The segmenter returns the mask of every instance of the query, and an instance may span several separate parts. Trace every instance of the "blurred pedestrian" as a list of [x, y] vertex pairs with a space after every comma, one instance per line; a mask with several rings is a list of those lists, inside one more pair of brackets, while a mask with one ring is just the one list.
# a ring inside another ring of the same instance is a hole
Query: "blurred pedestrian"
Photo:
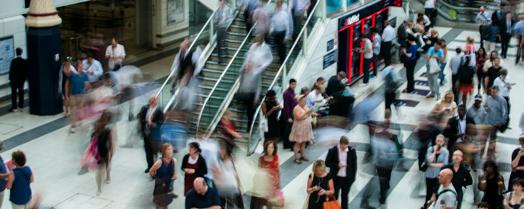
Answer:
[[154, 165], [149, 169], [149, 173], [155, 180], [155, 186], [153, 192], [153, 201], [155, 204], [157, 209], [167, 209], [168, 205], [178, 196], [173, 193], [172, 184], [177, 178], [175, 165], [177, 160], [173, 156], [173, 147], [167, 143], [162, 145], [161, 149], [162, 157], [154, 163]]
[[239, 101], [243, 103], [246, 110], [247, 121], [246, 132], [250, 131], [256, 109], [258, 102], [261, 89], [261, 80], [262, 74], [272, 62], [273, 58], [270, 47], [264, 42], [264, 35], [257, 35], [255, 42], [250, 47], [246, 57], [240, 77], [240, 85], [236, 96]]
[[308, 108], [306, 105], [306, 98], [303, 94], [297, 97], [298, 104], [293, 108], [293, 116], [294, 120], [292, 128], [290, 133], [289, 140], [295, 143], [294, 146], [294, 162], [299, 164], [303, 161], [308, 161], [308, 158], [305, 157], [305, 147], [306, 143], [311, 141], [314, 138], [312, 129], [311, 116], [313, 114], [313, 110]]
[[244, 209], [244, 205], [240, 188], [241, 186], [235, 163], [232, 156], [232, 150], [230, 146], [222, 144], [220, 151], [220, 156], [218, 161], [218, 165], [212, 168], [213, 174], [214, 184], [220, 197], [221, 207], [224, 209]]
[[97, 195], [100, 195], [102, 191], [102, 180], [105, 184], [109, 184], [111, 179], [110, 177], [111, 167], [111, 163], [114, 151], [114, 140], [116, 140], [115, 133], [109, 126], [112, 119], [111, 112], [105, 111], [99, 119], [95, 123], [94, 130], [92, 134], [92, 139], [96, 144], [98, 156], [98, 165], [96, 171]]
[[160, 132], [161, 125], [164, 120], [164, 115], [161, 108], [158, 105], [158, 97], [151, 97], [148, 103], [142, 107], [137, 117], [139, 118], [139, 130], [141, 134], [144, 141], [144, 149], [146, 156], [147, 167], [144, 172], [148, 173], [150, 169], [153, 165], [155, 157], [157, 152], [160, 147], [159, 143], [161, 139]]
[[172, 66], [171, 65], [171, 70], [174, 74], [175, 81], [173, 82], [172, 89], [173, 93], [175, 88], [176, 87], [183, 87], [188, 86], [193, 77], [197, 75], [201, 72], [202, 66], [200, 59], [202, 52], [201, 47], [192, 48], [190, 49], [191, 43], [189, 38], [185, 38], [180, 45], [179, 51], [176, 55]]
[[71, 109], [71, 117], [70, 115], [71, 124], [69, 132], [74, 134], [77, 123], [80, 120], [80, 116], [83, 105], [83, 100], [84, 95], [90, 87], [89, 82], [88, 76], [84, 73], [82, 64], [79, 60], [77, 63], [77, 73], [71, 73], [65, 85], [66, 89], [66, 93]]
[[504, 59], [508, 58], [507, 57], [507, 53], [509, 46], [510, 41], [514, 33], [513, 29], [512, 31], [514, 24], [515, 26], [515, 21], [512, 16], [512, 12], [507, 12], [509, 13], [506, 13], [504, 18], [502, 18], [500, 26], [501, 40], [501, 57]]
[[[208, 173], [206, 161], [201, 154], [202, 150], [200, 149], [200, 145], [196, 142], [191, 142], [188, 146], [188, 153], [183, 158], [181, 165], [181, 169], [184, 173], [184, 195], [188, 196], [188, 192], [193, 188], [193, 183], [197, 178], [202, 177]], [[186, 199], [187, 202], [187, 196]]]
[[[477, 86], [477, 94], [481, 94], [481, 90], [480, 92], [481, 87], [484, 87], [484, 75], [485, 77], [484, 66], [485, 64], [488, 59], [488, 56], [484, 48], [479, 48], [477, 52], [476, 53], [476, 72], [478, 85]], [[485, 89], [484, 92], [486, 91]]]
[[94, 59], [92, 54], [88, 54], [86, 59], [82, 61], [82, 64], [84, 68], [83, 70], [87, 75], [89, 79], [89, 82], [97, 82], [104, 72], [104, 70], [101, 63], [98, 60]]
[[496, 57], [492, 63], [492, 65], [488, 68], [484, 79], [485, 89], [488, 90], [492, 88], [490, 87], [493, 87], [495, 79], [499, 77], [500, 76], [500, 72], [504, 69], [503, 68], [501, 65], [501, 59], [498, 57]]
[[[449, 63], [449, 67], [452, 73], [452, 77], [451, 81], [453, 93], [458, 96], [459, 90], [458, 84], [459, 75], [459, 71], [464, 62], [464, 54], [462, 53], [462, 49], [458, 46], [455, 50], [456, 54], [450, 59]], [[459, 103], [458, 98], [457, 96], [455, 99], [455, 103]]]
[[426, 176], [426, 198], [425, 203], [423, 207], [426, 208], [432, 203], [429, 201], [432, 197], [437, 191], [438, 182], [438, 178], [441, 168], [448, 163], [449, 158], [449, 154], [448, 150], [445, 146], [445, 138], [441, 133], [436, 137], [436, 141], [435, 145], [428, 148], [426, 156], [426, 160], [428, 165], [425, 176]]
[[312, 174], [309, 175], [307, 183], [307, 193], [309, 194], [308, 203], [307, 209], [323, 209], [324, 202], [328, 200], [330, 196], [332, 196], [335, 192], [334, 183], [332, 178], [326, 170], [326, 166], [323, 160], [318, 160], [313, 163], [312, 171], [313, 169]]
[[382, 206], [386, 203], [387, 195], [390, 188], [390, 182], [393, 169], [394, 166], [402, 156], [402, 149], [396, 144], [400, 145], [396, 136], [389, 132], [390, 121], [389, 120], [390, 115], [390, 111], [386, 110], [386, 120], [384, 124], [370, 124], [374, 130], [374, 134], [371, 138], [371, 144], [373, 159], [373, 163], [375, 166], [377, 174], [379, 181], [379, 202]]
[[69, 117], [71, 113], [71, 104], [69, 92], [68, 88], [68, 80], [72, 73], [77, 73], [76, 69], [75, 68], [72, 64], [72, 58], [70, 57], [66, 57], [61, 68], [61, 71], [59, 76], [60, 78], [61, 85], [59, 86], [60, 88], [60, 92], [62, 93], [64, 102], [64, 112], [66, 117]]
[[259, 4], [253, 13], [253, 14], [252, 18], [254, 23], [256, 23], [254, 27], [255, 27], [254, 35], [257, 36], [262, 36], [267, 42], [267, 36], [269, 32], [271, 24], [271, 12], [269, 6], [269, 0], [259, 0]]
[[246, 33], [249, 33], [250, 29], [251, 29], [253, 24], [252, 17], [253, 13], [255, 10], [256, 9], [258, 0], [243, 0], [241, 5], [238, 9], [243, 11], [243, 16], [246, 26]]
[[486, 123], [491, 126], [490, 129], [489, 141], [488, 154], [488, 159], [494, 159], [495, 155], [496, 148], [497, 132], [499, 131], [504, 132], [507, 127], [505, 127], [506, 121], [508, 116], [507, 111], [507, 105], [505, 99], [498, 94], [498, 87], [494, 85], [491, 89], [484, 105], [487, 113], [486, 118]]
[[[276, 142], [272, 141], [266, 141], [263, 146], [264, 147], [263, 152], [258, 161], [258, 167], [263, 170], [258, 172], [265, 172], [267, 176], [269, 182], [259, 183], [255, 183], [255, 187], [267, 188], [268, 191], [264, 191], [265, 194], [261, 194], [261, 197], [252, 197], [250, 209], [262, 209], [264, 205], [268, 209], [270, 209], [278, 207], [282, 207], [284, 203], [284, 197], [281, 189], [280, 182], [280, 171], [279, 156], [277, 152], [277, 147]], [[264, 186], [260, 184], [268, 184], [271, 186]]]
[[278, 103], [276, 99], [276, 93], [274, 90], [269, 90], [266, 94], [265, 96], [266, 100], [262, 103], [262, 112], [266, 118], [267, 122], [266, 121], [267, 129], [264, 134], [265, 140], [272, 140], [276, 142], [280, 141], [279, 140], [280, 134], [280, 127], [279, 123], [278, 118], [283, 107], [283, 105]]
[[396, 101], [397, 95], [397, 88], [400, 84], [401, 80], [396, 69], [390, 66], [384, 69], [383, 72], [384, 77], [383, 78], [385, 85], [384, 84], [385, 89], [384, 91], [385, 105], [385, 109], [391, 111], [391, 106], [393, 105], [396, 109], [398, 113], [399, 108], [398, 110], [397, 106], [393, 103]]
[[186, 194], [185, 205], [186, 209], [200, 208], [215, 209], [221, 209], [221, 205], [220, 198], [217, 191], [206, 183], [205, 179], [201, 177], [197, 177], [191, 184], [191, 190]]
[[[289, 4], [290, 4], [290, 8], [293, 16], [293, 27], [294, 29], [293, 40], [295, 40], [299, 37], [297, 37], [301, 30], [304, 24], [305, 19], [306, 19], [305, 15], [306, 13], [312, 5], [311, 4], [311, 0], [291, 0]], [[311, 14], [306, 14], [309, 15]]]
[[23, 151], [17, 150], [11, 154], [12, 158], [11, 161], [15, 167], [9, 172], [8, 180], [6, 188], [10, 190], [10, 195], [9, 199], [12, 204], [13, 209], [22, 209], [29, 208], [32, 197], [32, 190], [30, 184], [34, 182], [34, 177], [32, 169], [26, 165], [27, 159]]
[[215, 27], [217, 32], [216, 45], [219, 61], [221, 63], [226, 63], [225, 61], [227, 58], [227, 51], [229, 51], [224, 48], [225, 39], [227, 34], [227, 28], [230, 24], [233, 19], [232, 12], [228, 5], [226, 4], [228, 0], [219, 0], [219, 5], [216, 11], [215, 10], [214, 21]]
[[16, 56], [11, 62], [9, 70], [9, 84], [11, 88], [11, 108], [8, 110], [11, 112], [16, 112], [19, 108], [21, 112], [24, 105], [24, 85], [26, 80], [28, 76], [28, 67], [27, 60], [22, 57], [23, 50], [20, 48], [16, 48]]
[[329, 149], [328, 153], [326, 157], [326, 166], [329, 167], [330, 172], [329, 175], [333, 178], [334, 186], [334, 196], [338, 199], [340, 194], [341, 205], [342, 209], [348, 209], [349, 199], [349, 194], [351, 187], [354, 182], [356, 178], [357, 166], [357, 159], [356, 150], [349, 145], [349, 140], [346, 136], [342, 136], [339, 141], [338, 145], [334, 146], [333, 148]]
[[452, 158], [452, 163], [449, 164], [443, 167], [443, 170], [448, 169], [452, 171], [453, 177], [451, 181], [457, 195], [457, 205], [456, 209], [460, 209], [461, 207], [464, 194], [463, 189], [468, 186], [473, 184], [473, 180], [469, 169], [463, 164], [464, 154], [461, 150], [454, 150]]
[[482, 202], [488, 203], [490, 209], [499, 209], [504, 207], [502, 206], [503, 198], [502, 193], [505, 189], [504, 178], [499, 172], [498, 167], [495, 161], [489, 160], [484, 163], [483, 172], [484, 172], [479, 178], [479, 182], [478, 186], [480, 190], [484, 192], [484, 194], [482, 198]]
[[439, 126], [443, 128], [445, 127], [449, 119], [458, 115], [457, 109], [457, 105], [454, 101], [454, 95], [452, 91], [451, 90], [447, 92], [446, 93], [442, 99], [438, 102], [435, 105], [432, 110], [431, 109], [432, 114], [440, 115], [442, 120], [439, 122]]
[[[363, 74], [364, 72], [363, 79], [363, 84], [360, 86], [365, 86], [368, 84], [370, 76], [370, 72], [371, 68], [370, 68], [373, 56], [373, 44], [367, 35], [363, 35], [361, 36], [360, 36], [362, 44], [363, 42], [362, 48], [358, 49], [358, 52], [363, 53], [364, 60], [363, 63]], [[388, 58], [386, 59], [390, 59], [392, 58]], [[388, 66], [387, 64], [386, 67]]]
[[[379, 29], [377, 28], [372, 28], [371, 31], [371, 35], [370, 37], [372, 41], [373, 45], [372, 46], [373, 50], [373, 55], [371, 63], [372, 63], [373, 69], [373, 76], [375, 76], [376, 77], [378, 73], [378, 69], [380, 58], [380, 53], [382, 41], [382, 38], [379, 33]], [[406, 43], [401, 43], [407, 40], [399, 40], [400, 44], [405, 47]], [[398, 35], [398, 30], [397, 33]]]
[[115, 70], [115, 68], [117, 68], [121, 67], [124, 60], [126, 56], [126, 54], [124, 46], [118, 43], [117, 39], [114, 36], [111, 40], [111, 45], [106, 48], [106, 52], [105, 53], [106, 59], [108, 59], [108, 69], [111, 71]]
[[508, 116], [510, 113], [511, 108], [509, 95], [513, 85], [515, 85], [515, 83], [511, 83], [511, 79], [508, 75], [508, 70], [504, 69], [503, 69], [501, 70], [500, 71], [500, 76], [499, 76], [494, 80], [493, 85], [498, 87], [500, 96], [502, 96], [506, 101], [507, 108], [506, 108]]
[[275, 10], [271, 20], [271, 28], [270, 30], [272, 34], [278, 54], [279, 58], [279, 63], [282, 64], [284, 63], [286, 56], [287, 43], [291, 40], [292, 36], [293, 28], [292, 18], [288, 8], [286, 4], [283, 3], [283, 0], [277, 0]]
[[293, 110], [297, 103], [296, 99], [295, 90], [297, 83], [296, 79], [290, 79], [288, 88], [284, 91], [283, 96], [283, 109], [280, 117], [282, 130], [281, 135], [284, 149], [293, 149], [293, 144], [289, 141], [289, 137], [293, 124]]
[[475, 19], [476, 23], [479, 24], [480, 42], [480, 48], [484, 48], [484, 41], [486, 37], [486, 31], [487, 27], [491, 24], [491, 14], [485, 10], [487, 9], [483, 6], [481, 6], [479, 10], [480, 10]]
[[220, 122], [220, 131], [226, 144], [232, 149], [235, 145], [235, 141], [242, 138], [242, 134], [238, 131], [234, 122], [232, 119], [234, 117], [232, 112], [228, 110], [226, 110], [223, 115]]
[[438, 14], [436, 8], [436, 0], [425, 0], [424, 8], [425, 10], [425, 15], [427, 15], [430, 19], [431, 24], [428, 26], [431, 28], [435, 26], [436, 25], [436, 21]]
[[[511, 157], [511, 167], [512, 169], [508, 183], [509, 186], [515, 179], [524, 179], [524, 135], [519, 136], [519, 141], [520, 147], [517, 148], [513, 150]], [[512, 191], [514, 189], [512, 188], [508, 188], [508, 190]]]
[[447, 64], [447, 56], [448, 52], [447, 48], [447, 44], [445, 40], [441, 39], [439, 43], [437, 44], [440, 44], [440, 48], [441, 48], [443, 52], [443, 56], [440, 61], [439, 63], [440, 67], [440, 72], [439, 76], [440, 82], [440, 86], [442, 86], [446, 83], [445, 68]]
[[496, 48], [497, 39], [500, 39], [501, 32], [496, 22], [492, 20], [491, 24], [486, 26], [485, 31], [485, 35], [484, 46], [486, 50], [490, 52], [497, 49]]

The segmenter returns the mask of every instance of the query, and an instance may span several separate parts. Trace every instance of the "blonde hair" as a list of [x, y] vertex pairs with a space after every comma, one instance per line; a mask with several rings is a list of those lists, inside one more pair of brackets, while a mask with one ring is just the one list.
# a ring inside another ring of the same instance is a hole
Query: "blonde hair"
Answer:
[[322, 169], [322, 170], [325, 174], [326, 170], [326, 166], [324, 161], [322, 160], [317, 160], [313, 163], [312, 170], [312, 171], [314, 175], [316, 174], [316, 170], [318, 169]]
[[474, 38], [473, 38], [469, 36], [467, 38], [467, 42], [470, 43], [474, 43]]

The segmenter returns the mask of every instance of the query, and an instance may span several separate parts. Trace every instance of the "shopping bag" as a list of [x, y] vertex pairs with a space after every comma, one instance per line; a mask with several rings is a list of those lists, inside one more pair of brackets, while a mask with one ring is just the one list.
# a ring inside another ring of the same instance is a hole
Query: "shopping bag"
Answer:
[[323, 209], [341, 209], [341, 207], [338, 201], [334, 198], [326, 198], [326, 200], [323, 204]]
[[429, 73], [431, 74], [435, 74], [440, 72], [440, 66], [437, 61], [436, 58], [431, 58], [429, 61]]
[[80, 163], [82, 168], [86, 168], [91, 171], [95, 170], [97, 167], [99, 158], [97, 146], [97, 138], [93, 138], [85, 151]]

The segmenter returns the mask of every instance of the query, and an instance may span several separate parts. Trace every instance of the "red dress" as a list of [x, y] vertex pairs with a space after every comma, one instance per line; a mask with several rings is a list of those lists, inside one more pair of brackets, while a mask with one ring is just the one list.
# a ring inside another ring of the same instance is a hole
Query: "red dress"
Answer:
[[277, 194], [280, 190], [280, 177], [279, 164], [279, 160], [278, 155], [274, 155], [273, 160], [271, 161], [266, 161], [262, 155], [259, 159], [259, 167], [267, 170], [267, 171], [270, 176], [272, 182], [273, 190], [274, 194]]

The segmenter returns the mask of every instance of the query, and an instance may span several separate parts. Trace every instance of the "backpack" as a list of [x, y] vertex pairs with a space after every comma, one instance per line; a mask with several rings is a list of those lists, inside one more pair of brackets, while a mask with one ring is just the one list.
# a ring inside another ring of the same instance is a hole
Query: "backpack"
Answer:
[[[438, 200], [439, 196], [445, 193], [449, 192], [453, 193], [454, 196], [457, 197], [457, 195], [456, 191], [454, 191], [450, 189], [445, 189], [440, 192], [436, 194], [436, 200]], [[434, 209], [438, 209], [437, 204], [441, 204], [436, 201], [434, 202], [433, 203], [429, 208]]]

